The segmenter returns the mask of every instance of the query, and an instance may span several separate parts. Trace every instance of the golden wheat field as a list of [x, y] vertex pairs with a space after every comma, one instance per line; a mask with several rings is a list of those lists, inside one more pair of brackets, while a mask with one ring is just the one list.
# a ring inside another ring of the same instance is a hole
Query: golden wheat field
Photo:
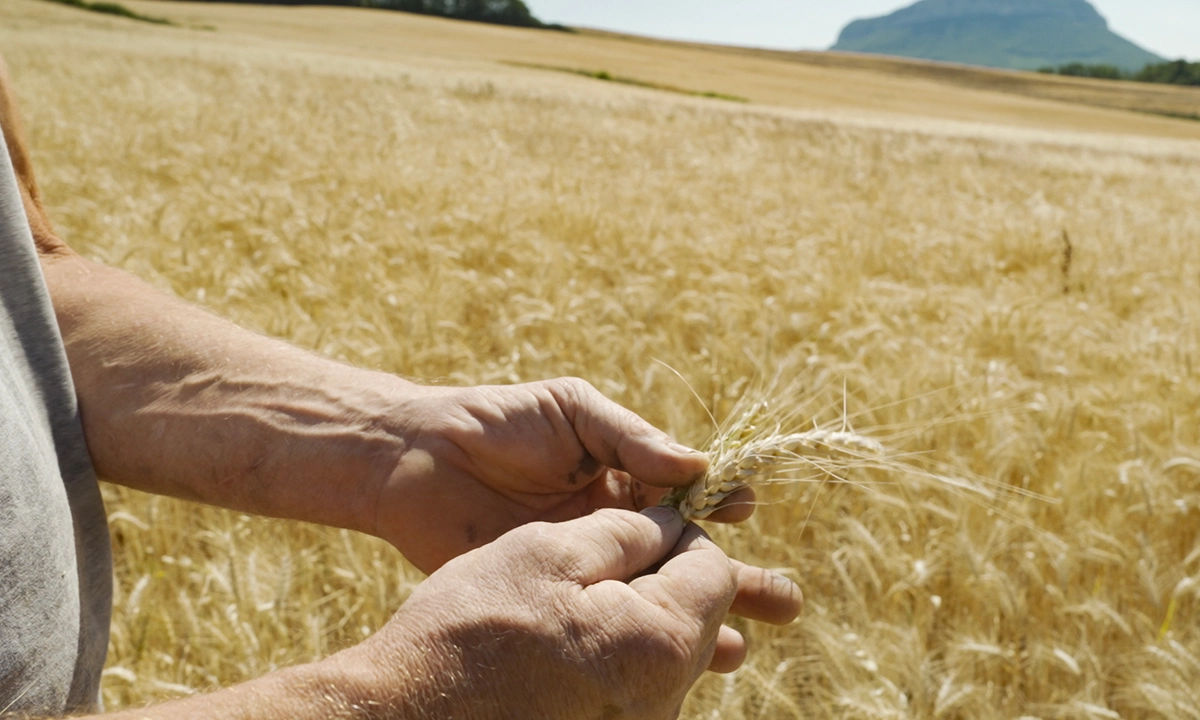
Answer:
[[[884, 718], [1200, 718], [1200, 123], [955, 88], [924, 79], [807, 66], [785, 71], [829, 91], [807, 106], [802, 92], [770, 96], [772, 61], [677, 47], [678, 57], [628, 59], [622, 39], [535, 33], [360, 11], [179, 5], [176, 20], [215, 29], [161, 28], [30, 0], [0, 0], [0, 50], [11, 63], [52, 217], [73, 247], [252, 328], [344, 360], [438, 383], [505, 383], [576, 374], [688, 443], [702, 445], [740, 397], [759, 394], [780, 410], [851, 427], [882, 442], [895, 467], [772, 487], [752, 522], [713, 534], [732, 556], [790, 570], [808, 599], [801, 619], [784, 629], [744, 625], [752, 655], [737, 674], [705, 677], [684, 708], [687, 719]], [[104, 697], [113, 710], [229, 684], [351, 645], [382, 625], [421, 578], [390, 547], [352, 533], [255, 518], [106, 487], [119, 583]], [[700, 99], [499, 63], [498, 59], [600, 69], [692, 89], [745, 95], [752, 104]], [[419, 38], [390, 46], [369, 25]], [[168, 4], [129, 3], [148, 14], [173, 15]]]

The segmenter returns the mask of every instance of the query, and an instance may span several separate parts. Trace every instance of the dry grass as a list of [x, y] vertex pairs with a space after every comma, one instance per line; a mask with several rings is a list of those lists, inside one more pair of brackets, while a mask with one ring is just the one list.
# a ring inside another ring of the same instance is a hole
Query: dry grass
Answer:
[[895, 57], [843, 52], [785, 51], [691, 43], [644, 38], [588, 29], [585, 34], [637, 43], [803, 64], [839, 71], [852, 70], [882, 75], [894, 82], [896, 78], [918, 78], [965, 89], [992, 91], [1034, 98], [1084, 104], [1096, 107], [1162, 114], [1169, 116], [1200, 119], [1200, 88], [1102, 80], [983, 68], [949, 63], [938, 63]]
[[901, 116], [1076, 131], [1131, 133], [1200, 140], [1200, 123], [1082, 107], [1077, 102], [1117, 108], [1157, 109], [1182, 115], [1200, 115], [1200, 93], [1194, 89], [1016, 74], [984, 70], [962, 70], [943, 65], [826, 54], [774, 53], [610, 37], [593, 33], [577, 36], [554, 32], [488, 27], [433, 18], [352, 9], [182, 3], [169, 0], [131, 0], [125, 4], [144, 15], [169, 18], [181, 24], [219, 28], [221, 35], [262, 47], [263, 41], [345, 57], [397, 60], [424, 65], [474, 61], [491, 74], [497, 62], [506, 61], [599, 71], [654, 84], [714, 92], [765, 104], [822, 112], [848, 112], [891, 123]]
[[[686, 709], [687, 718], [1017, 718], [1194, 717], [1200, 714], [1200, 387], [1194, 367], [1200, 357], [1200, 146], [1193, 142], [929, 123], [926, 130], [876, 128], [859, 116], [734, 105], [435, 55], [358, 58], [272, 41], [138, 26], [29, 0], [1, 0], [0, 47], [14, 68], [54, 218], [74, 246], [247, 325], [349, 361], [446, 382], [508, 382], [575, 373], [689, 442], [703, 443], [712, 425], [685, 385], [654, 358], [679, 370], [720, 419], [759, 377], [798, 376], [801, 389], [771, 400], [837, 424], [845, 399], [854, 426], [904, 456], [915, 475], [864, 470], [851, 484], [808, 483], [780, 488], [749, 524], [718, 535], [732, 555], [793, 570], [810, 602], [801, 620], [786, 629], [745, 628], [755, 648], [739, 674], [705, 679]], [[108, 488], [120, 586], [105, 697], [117, 708], [227, 683], [348, 645], [381, 624], [419, 578], [387, 548], [348, 533], [254, 519]], [[1154, 132], [1170, 121], [1074, 108], [1049, 121], [1034, 107], [1030, 128], [1087, 116], [1083, 127]], [[929, 471], [1050, 496], [1054, 502], [999, 491], [989, 497], [917, 479]], [[688, 88], [715, 84], [647, 77]], [[556, 65], [606, 67], [557, 57]]]

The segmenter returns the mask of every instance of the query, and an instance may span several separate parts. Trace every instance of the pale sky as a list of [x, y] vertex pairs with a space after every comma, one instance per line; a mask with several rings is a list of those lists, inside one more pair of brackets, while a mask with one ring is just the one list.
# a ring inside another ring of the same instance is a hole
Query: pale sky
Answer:
[[[826, 49], [835, 42], [840, 29], [852, 19], [882, 15], [913, 3], [914, 0], [602, 0], [589, 2], [578, 0], [524, 0], [533, 13], [543, 21], [614, 30], [666, 38], [784, 49]], [[1184, 58], [1200, 62], [1200, 0], [1090, 0], [1115, 32], [1168, 59]]]

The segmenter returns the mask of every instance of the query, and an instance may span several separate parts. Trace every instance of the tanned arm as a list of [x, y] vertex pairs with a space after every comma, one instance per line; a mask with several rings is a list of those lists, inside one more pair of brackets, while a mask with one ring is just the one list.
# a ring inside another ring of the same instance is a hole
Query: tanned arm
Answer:
[[[741, 636], [720, 624], [728, 612], [776, 623], [791, 621], [799, 610], [799, 589], [779, 576], [731, 561], [697, 529], [666, 508], [629, 512], [652, 504], [664, 488], [684, 485], [706, 469], [707, 460], [603, 397], [583, 381], [569, 379], [502, 388], [433, 389], [330, 361], [243, 329], [153, 289], [133, 277], [79, 257], [58, 238], [46, 215], [6, 74], [0, 71], [0, 116], [71, 366], [89, 450], [102, 477], [138, 488], [255, 512], [362, 530], [388, 539], [420, 567], [432, 573], [387, 626], [363, 643], [320, 662], [292, 668], [210, 695], [117, 715], [122, 720], [149, 718], [480, 718], [537, 717], [549, 720], [582, 720], [597, 717], [667, 720], [676, 717], [685, 694], [705, 668], [733, 670], [746, 654]], [[728, 508], [727, 520], [748, 515], [744, 506]]]
[[366, 480], [390, 473], [403, 449], [397, 399], [414, 386], [390, 375], [368, 372], [322, 359], [280, 342], [245, 331], [200, 309], [165, 295], [126, 273], [88, 261], [72, 251], [54, 231], [43, 203], [6, 66], [0, 61], [0, 120], [71, 365], [89, 449], [101, 477], [140, 489], [268, 515], [290, 517], [371, 532], [375, 530]]

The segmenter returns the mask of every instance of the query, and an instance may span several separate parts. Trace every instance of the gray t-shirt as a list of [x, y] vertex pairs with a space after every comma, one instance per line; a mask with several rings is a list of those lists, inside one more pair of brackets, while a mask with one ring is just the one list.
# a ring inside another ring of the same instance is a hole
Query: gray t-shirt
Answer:
[[99, 682], [107, 648], [111, 607], [112, 562], [103, 503], [84, 438], [79, 409], [66, 358], [5, 143], [0, 136], [0, 712], [54, 715], [97, 708]]

